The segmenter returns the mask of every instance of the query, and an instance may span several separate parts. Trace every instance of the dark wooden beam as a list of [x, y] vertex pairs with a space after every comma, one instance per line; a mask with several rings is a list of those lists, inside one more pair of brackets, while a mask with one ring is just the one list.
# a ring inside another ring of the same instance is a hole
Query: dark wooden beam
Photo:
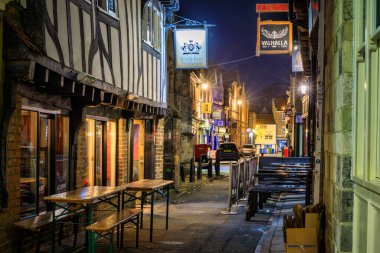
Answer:
[[86, 89], [86, 85], [79, 83], [75, 83], [74, 96], [78, 96], [81, 97], [85, 96]]
[[112, 104], [112, 102], [114, 95], [111, 93], [103, 92], [103, 98], [102, 102], [105, 104]]

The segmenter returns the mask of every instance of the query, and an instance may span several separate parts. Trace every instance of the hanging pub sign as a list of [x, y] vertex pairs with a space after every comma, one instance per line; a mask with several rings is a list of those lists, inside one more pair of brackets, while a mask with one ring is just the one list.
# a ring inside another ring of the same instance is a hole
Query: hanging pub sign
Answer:
[[258, 18], [257, 42], [256, 49], [256, 53], [258, 56], [262, 54], [291, 54], [292, 50], [292, 23], [285, 21], [260, 21], [260, 18]]
[[207, 55], [208, 48], [207, 33], [207, 29], [203, 28], [189, 28], [185, 29], [175, 29], [175, 33], [174, 37], [175, 43], [175, 65], [177, 69], [193, 69], [208, 68], [208, 53]]
[[295, 49], [294, 47], [292, 54], [292, 72], [303, 72], [302, 56], [301, 55], [300, 48], [298, 47]]

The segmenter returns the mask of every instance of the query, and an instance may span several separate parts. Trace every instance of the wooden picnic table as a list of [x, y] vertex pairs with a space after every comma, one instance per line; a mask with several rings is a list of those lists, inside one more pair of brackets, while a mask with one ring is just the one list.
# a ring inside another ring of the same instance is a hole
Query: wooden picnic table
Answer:
[[[45, 197], [44, 196], [44, 200], [52, 203], [53, 209], [53, 222], [52, 245], [52, 252], [56, 251], [55, 250], [55, 224], [58, 217], [55, 216], [55, 211], [57, 207], [62, 208], [63, 210], [62, 215], [66, 214], [73, 213], [77, 214], [81, 216], [80, 212], [85, 210], [86, 225], [92, 224], [93, 220], [93, 204], [100, 202], [104, 202], [109, 204], [119, 210], [120, 198], [121, 193], [125, 188], [121, 186], [89, 186], [74, 190], [53, 195]], [[87, 235], [88, 245], [88, 252], [90, 253], [94, 252], [94, 244], [92, 243], [94, 240], [94, 234], [92, 231], [88, 231]], [[111, 199], [117, 196], [118, 198], [117, 204], [112, 203]], [[81, 207], [77, 207], [78, 203]]]
[[[150, 219], [150, 243], [153, 239], [153, 231], [154, 209], [154, 203], [155, 193], [162, 195], [166, 200], [166, 230], [168, 229], [169, 207], [169, 188], [172, 183], [173, 185], [173, 180], [164, 180], [146, 179], [142, 179], [144, 180], [139, 180], [122, 185], [123, 189], [124, 188], [122, 196], [122, 208], [128, 202], [133, 201], [138, 199], [141, 200], [141, 209], [143, 209], [144, 202], [145, 202], [147, 197], [151, 196], [150, 202], [151, 206]], [[143, 196], [139, 197], [137, 196], [137, 192], [141, 191]], [[140, 224], [142, 228], [143, 225], [143, 217]], [[165, 194], [164, 189], [167, 189]], [[124, 197], [127, 196], [127, 199]]]

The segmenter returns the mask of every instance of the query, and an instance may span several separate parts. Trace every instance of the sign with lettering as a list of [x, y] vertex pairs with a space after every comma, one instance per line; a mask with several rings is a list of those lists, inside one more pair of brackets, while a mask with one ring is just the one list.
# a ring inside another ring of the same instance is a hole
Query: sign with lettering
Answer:
[[175, 43], [175, 65], [177, 69], [193, 69], [208, 68], [208, 57], [207, 50], [208, 52], [207, 33], [207, 29], [189, 29], [175, 29], [175, 33], [174, 37]]
[[256, 4], [256, 13], [274, 12], [288, 12], [288, 4], [286, 3], [268, 3], [266, 4]]
[[201, 103], [201, 107], [200, 110], [201, 108], [201, 113], [211, 113], [212, 109], [212, 103]]
[[291, 54], [292, 50], [292, 39], [293, 41], [292, 34], [293, 34], [292, 29], [292, 23], [285, 21], [261, 21], [258, 19], [257, 43], [256, 50], [256, 55], [267, 54]]
[[217, 120], [221, 119], [221, 110], [216, 110], [212, 111], [212, 118], [215, 119], [219, 119]]

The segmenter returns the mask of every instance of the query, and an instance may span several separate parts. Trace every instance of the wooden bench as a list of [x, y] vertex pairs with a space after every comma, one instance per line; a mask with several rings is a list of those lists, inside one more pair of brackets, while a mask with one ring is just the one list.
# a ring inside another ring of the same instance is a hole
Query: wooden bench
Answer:
[[308, 166], [295, 166], [290, 163], [288, 167], [282, 163], [281, 167], [268, 165], [264, 167], [255, 174], [255, 185], [249, 189], [248, 205], [248, 209], [246, 213], [246, 219], [247, 221], [258, 212], [259, 209], [263, 209], [263, 205], [270, 196], [275, 193], [286, 193], [305, 194], [305, 201], [306, 205], [310, 204], [311, 189], [312, 169]]
[[[39, 252], [41, 243], [41, 234], [42, 230], [52, 223], [53, 219], [53, 212], [51, 211], [39, 215], [27, 218], [18, 222], [14, 223], [15, 227], [20, 230], [19, 238], [20, 236], [18, 247], [18, 252], [21, 252], [23, 244], [23, 240], [25, 235], [25, 232], [29, 233], [33, 233], [36, 243], [35, 252]], [[58, 217], [57, 221], [67, 219], [71, 219], [73, 226], [74, 238], [73, 247], [75, 247], [77, 239], [78, 231], [79, 216], [72, 213], [66, 214], [61, 214], [65, 211], [63, 209], [55, 210], [55, 216]], [[61, 240], [63, 232], [63, 223], [61, 223], [59, 233], [59, 239], [58, 243], [61, 244]]]
[[103, 238], [109, 241], [109, 252], [112, 252], [113, 248], [113, 237], [114, 229], [121, 226], [120, 240], [120, 247], [123, 247], [123, 243], [124, 225], [129, 222], [135, 223], [136, 227], [136, 248], [138, 248], [139, 234], [139, 225], [140, 217], [143, 211], [139, 209], [126, 208], [111, 215], [90, 225], [86, 227], [86, 230], [94, 232], [97, 236], [93, 242], [93, 249], [97, 239]]

